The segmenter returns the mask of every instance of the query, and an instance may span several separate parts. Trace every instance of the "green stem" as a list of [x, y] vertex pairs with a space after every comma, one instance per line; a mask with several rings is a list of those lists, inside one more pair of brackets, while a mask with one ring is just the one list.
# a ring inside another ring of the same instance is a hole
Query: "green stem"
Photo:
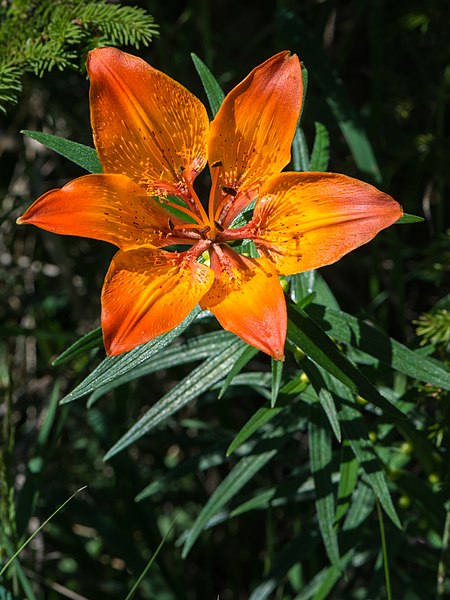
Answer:
[[384, 525], [382, 512], [380, 502], [376, 499], [377, 512], [380, 530], [381, 542], [382, 546], [383, 562], [385, 578], [387, 595], [388, 600], [392, 600], [392, 593], [391, 588], [389, 567], [387, 553], [386, 541]]
[[450, 504], [447, 509], [446, 519], [444, 527], [442, 548], [441, 552], [438, 566], [437, 579], [437, 590], [436, 599], [440, 600], [444, 598], [445, 591], [446, 567], [446, 559], [450, 543]]

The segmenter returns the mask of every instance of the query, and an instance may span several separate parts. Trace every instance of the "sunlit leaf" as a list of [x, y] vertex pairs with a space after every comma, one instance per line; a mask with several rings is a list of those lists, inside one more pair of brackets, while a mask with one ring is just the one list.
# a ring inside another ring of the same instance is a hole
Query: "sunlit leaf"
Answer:
[[191, 401], [210, 388], [215, 383], [224, 378], [234, 363], [237, 355], [241, 352], [244, 342], [238, 338], [234, 338], [225, 349], [212, 358], [208, 359], [197, 367], [174, 387], [153, 406], [149, 409], [105, 455], [103, 460], [108, 460], [131, 444], [135, 442], [152, 429]]
[[116, 356], [107, 358], [82, 382], [71, 392], [61, 400], [62, 404], [72, 401], [87, 394], [91, 393], [97, 389], [110, 383], [126, 374], [170, 344], [173, 340], [189, 327], [189, 326], [200, 313], [201, 309], [197, 306], [182, 323], [169, 332], [158, 337], [146, 344], [137, 347], [129, 352]]
[[48, 148], [60, 154], [91, 173], [101, 173], [102, 169], [95, 149], [59, 136], [46, 133], [31, 131], [22, 129], [21, 133], [42, 144]]
[[219, 84], [214, 76], [205, 64], [195, 53], [191, 53], [191, 57], [202, 82], [206, 94], [208, 99], [213, 117], [216, 115], [223, 101], [225, 96]]

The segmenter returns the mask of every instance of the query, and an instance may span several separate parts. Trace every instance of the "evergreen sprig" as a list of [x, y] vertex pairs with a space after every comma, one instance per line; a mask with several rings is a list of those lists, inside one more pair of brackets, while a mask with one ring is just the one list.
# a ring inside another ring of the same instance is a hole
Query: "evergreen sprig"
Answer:
[[83, 65], [88, 50], [107, 45], [117, 46], [130, 45], [137, 47], [141, 45], [147, 46], [157, 33], [158, 29], [152, 16], [142, 8], [112, 4], [107, 0], [14, 0], [7, 3], [0, 3], [0, 111], [6, 112], [6, 105], [16, 102], [22, 89], [22, 77], [27, 73], [31, 72], [40, 77], [54, 68], [61, 70], [69, 68], [78, 69]]

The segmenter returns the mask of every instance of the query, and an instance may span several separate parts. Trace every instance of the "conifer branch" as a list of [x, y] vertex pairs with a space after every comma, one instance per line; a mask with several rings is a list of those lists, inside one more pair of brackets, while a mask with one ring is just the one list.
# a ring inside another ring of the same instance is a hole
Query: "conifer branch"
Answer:
[[27, 73], [33, 73], [39, 77], [55, 68], [62, 70], [69, 68], [83, 70], [87, 52], [91, 49], [107, 45], [118, 46], [131, 45], [137, 48], [141, 45], [147, 46], [158, 33], [158, 28], [152, 16], [142, 8], [112, 4], [107, 0], [12, 0], [0, 3], [0, 111], [6, 113], [6, 105], [17, 102], [22, 86], [21, 79]]

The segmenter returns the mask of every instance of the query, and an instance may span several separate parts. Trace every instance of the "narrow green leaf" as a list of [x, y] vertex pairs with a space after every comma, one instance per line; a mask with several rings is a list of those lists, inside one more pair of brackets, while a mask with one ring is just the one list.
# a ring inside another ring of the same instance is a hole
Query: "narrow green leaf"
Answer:
[[397, 409], [387, 398], [383, 397], [358, 368], [349, 361], [336, 345], [314, 321], [303, 311], [288, 301], [288, 338], [305, 352], [313, 360], [350, 389], [368, 400], [396, 419], [401, 420], [405, 418], [402, 412]]
[[[290, 381], [284, 386], [280, 392], [281, 397], [276, 407], [262, 407], [255, 412], [244, 425], [235, 437], [229, 446], [226, 453], [228, 457], [255, 432], [262, 427], [268, 422], [282, 412], [285, 408], [295, 397], [299, 395], [307, 388], [309, 384], [298, 377]], [[261, 372], [257, 377], [261, 377]]]
[[205, 64], [195, 53], [190, 53], [195, 67], [204, 87], [210, 106], [213, 118], [215, 117], [223, 101], [225, 96], [221, 88], [216, 79], [209, 69]]
[[123, 375], [96, 389], [89, 397], [87, 406], [90, 408], [98, 399], [113, 389], [128, 382], [155, 372], [196, 361], [202, 360], [221, 351], [228, 346], [231, 341], [235, 339], [235, 335], [222, 330], [204, 334], [200, 336], [188, 339], [182, 343], [177, 343], [162, 349], [160, 351], [141, 363], [137, 364]]
[[422, 217], [410, 214], [404, 213], [402, 217], [401, 218], [397, 220], [395, 224], [405, 224], [416, 223], [425, 221], [426, 220]]
[[131, 600], [135, 595], [138, 590], [140, 585], [160, 552], [172, 530], [175, 524], [175, 518], [170, 525], [166, 533], [142, 572], [138, 578], [130, 591], [126, 596], [125, 600]]
[[43, 521], [40, 525], [27, 539], [3, 566], [0, 572], [0, 577], [5, 573], [8, 568], [18, 556], [22, 551], [32, 540], [62, 509], [80, 492], [84, 490], [88, 486], [82, 486], [61, 504], [48, 518]]
[[198, 396], [209, 389], [215, 383], [224, 378], [233, 365], [244, 344], [239, 338], [235, 338], [225, 349], [213, 358], [209, 358], [197, 367], [148, 410], [106, 454], [104, 460], [108, 460], [140, 438]]
[[[243, 458], [233, 469], [217, 488], [201, 511], [189, 532], [184, 545], [182, 553], [183, 558], [185, 558], [210, 519], [265, 465], [278, 453], [278, 447], [256, 455]], [[279, 439], [280, 446], [285, 440]]]
[[276, 360], [272, 358], [271, 363], [272, 375], [271, 398], [271, 408], [274, 408], [277, 400], [282, 380], [283, 371], [284, 363]]
[[309, 80], [309, 74], [307, 69], [303, 62], [301, 64], [302, 86], [303, 84], [302, 97], [302, 101], [300, 113], [299, 118], [299, 123], [300, 123], [303, 113], [304, 110], [307, 93]]
[[45, 133], [26, 130], [22, 130], [21, 133], [42, 144], [48, 148], [58, 153], [91, 173], [102, 173], [102, 168], [95, 149], [59, 136]]
[[183, 549], [182, 556], [186, 557], [198, 537], [206, 527], [211, 518], [215, 516], [230, 499], [237, 494], [246, 483], [266, 464], [279, 453], [284, 444], [291, 438], [290, 434], [297, 431], [304, 419], [303, 413], [298, 411], [299, 403], [292, 403], [285, 412], [279, 416], [268, 430], [260, 437], [258, 445], [254, 448], [252, 454], [241, 459], [217, 488], [201, 511], [186, 537]]
[[273, 598], [273, 592], [294, 564], [299, 563], [305, 559], [310, 558], [319, 542], [318, 533], [308, 524], [301, 534], [295, 538], [285, 546], [277, 556], [275, 565], [259, 585], [251, 593], [249, 600], [265, 600], [269, 598]]
[[67, 403], [92, 392], [101, 387], [124, 375], [149, 358], [167, 346], [186, 329], [198, 317], [202, 310], [197, 306], [185, 319], [182, 323], [169, 332], [160, 336], [149, 342], [121, 355], [106, 358], [92, 373], [71, 392], [61, 400], [61, 404]]
[[294, 600], [323, 600], [329, 597], [330, 592], [342, 576], [342, 573], [349, 563], [354, 554], [354, 549], [351, 549], [342, 557], [336, 567], [332, 565], [325, 569], [322, 569], [301, 591]]
[[332, 446], [330, 433], [323, 412], [313, 403], [310, 407], [310, 415], [308, 427], [309, 437], [309, 450], [311, 470], [315, 484], [316, 497], [315, 502], [319, 526], [326, 551], [332, 565], [337, 568], [340, 558], [337, 534], [334, 526], [335, 516], [334, 487], [332, 481]]
[[360, 482], [356, 489], [352, 498], [352, 502], [349, 509], [343, 525], [343, 530], [348, 531], [354, 530], [359, 531], [360, 525], [366, 520], [373, 510], [375, 502], [375, 496], [371, 487], [364, 482]]
[[437, 362], [411, 350], [388, 336], [371, 325], [346, 313], [312, 303], [304, 310], [318, 325], [322, 329], [339, 341], [346, 343], [376, 358], [393, 369], [418, 380], [432, 384], [450, 390], [450, 373]]
[[71, 361], [81, 355], [86, 353], [92, 349], [97, 348], [102, 346], [102, 331], [100, 327], [89, 332], [81, 337], [55, 359], [52, 363], [53, 366], [58, 366]]
[[337, 524], [345, 517], [351, 504], [351, 499], [358, 480], [359, 465], [355, 457], [350, 448], [347, 440], [344, 440], [342, 447], [341, 454], [340, 475], [339, 480], [335, 521]]
[[233, 518], [254, 510], [267, 510], [269, 506], [274, 507], [282, 506], [287, 504], [291, 505], [296, 502], [304, 501], [307, 496], [309, 498], [314, 490], [314, 484], [310, 475], [310, 469], [308, 463], [300, 468], [295, 470], [296, 474], [276, 485], [271, 486], [269, 489], [264, 489], [253, 494], [250, 499], [246, 500], [231, 510], [229, 514], [229, 518]]
[[328, 388], [326, 379], [312, 361], [306, 357], [300, 362], [317, 395], [317, 397], [327, 417], [336, 438], [339, 443], [341, 440], [341, 432], [338, 415], [333, 396]]
[[293, 139], [291, 153], [292, 151], [292, 162], [294, 171], [303, 172], [308, 170], [310, 158], [306, 140], [302, 129], [298, 126], [295, 134]]
[[327, 128], [319, 122], [315, 122], [315, 137], [308, 171], [318, 171], [323, 172], [327, 171], [330, 157], [330, 140]]
[[237, 359], [231, 370], [229, 372], [223, 383], [219, 393], [218, 398], [221, 399], [226, 391], [232, 383], [233, 380], [248, 363], [259, 351], [255, 348], [247, 345], [248, 346], [244, 347], [241, 354]]
[[[340, 407], [340, 417], [341, 425], [358, 462], [361, 467], [365, 472], [367, 480], [388, 516], [397, 527], [401, 528], [401, 524], [393, 504], [388, 488], [384, 471], [376, 454], [366, 428], [364, 421], [358, 411], [348, 404], [342, 403]], [[345, 394], [346, 390], [341, 390], [340, 394]]]
[[226, 456], [228, 457], [256, 431], [262, 427], [268, 422], [285, 409], [279, 406], [274, 408], [263, 407], [257, 410], [252, 417], [248, 420], [235, 437], [229, 446], [226, 452]]
[[171, 484], [178, 481], [184, 477], [191, 474], [196, 474], [210, 468], [221, 465], [227, 461], [227, 457], [225, 456], [226, 444], [222, 443], [187, 459], [169, 471], [164, 475], [159, 477], [147, 486], [136, 496], [135, 501], [139, 502], [161, 491], [166, 491]]

